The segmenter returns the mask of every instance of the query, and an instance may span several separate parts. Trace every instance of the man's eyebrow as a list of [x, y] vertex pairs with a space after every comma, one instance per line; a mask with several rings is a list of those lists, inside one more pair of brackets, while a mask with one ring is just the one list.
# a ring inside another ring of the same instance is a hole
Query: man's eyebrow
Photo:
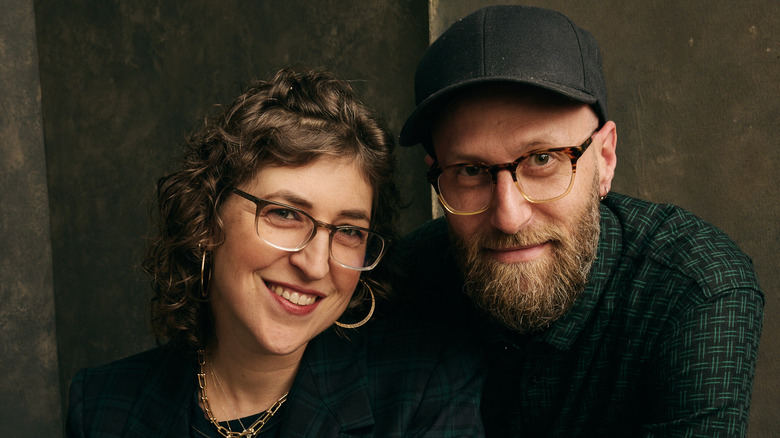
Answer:
[[[523, 141], [522, 144], [518, 144], [513, 149], [515, 151], [516, 158], [533, 151], [558, 147], [570, 146], [572, 145], [564, 145], [553, 142], [547, 137], [532, 138], [531, 142]], [[462, 163], [486, 163], [485, 160], [478, 157], [481, 151], [462, 153], [456, 151], [453, 153], [447, 154], [447, 165], [450, 165]]]

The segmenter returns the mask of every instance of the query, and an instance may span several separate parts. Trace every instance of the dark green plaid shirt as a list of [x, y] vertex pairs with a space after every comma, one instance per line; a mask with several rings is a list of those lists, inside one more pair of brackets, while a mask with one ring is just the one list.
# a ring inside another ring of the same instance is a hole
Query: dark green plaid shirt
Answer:
[[450, 253], [444, 221], [432, 221], [407, 237], [398, 254], [409, 275], [400, 287], [412, 295], [413, 308], [452, 324], [472, 326], [489, 358], [490, 370], [483, 397], [482, 415], [489, 436], [557, 437], [650, 436], [727, 437], [746, 436], [750, 398], [765, 302], [749, 258], [723, 233], [678, 207], [653, 204], [613, 193], [601, 204], [601, 239], [588, 286], [570, 311], [545, 331], [520, 337], [496, 327], [475, 312], [462, 293], [462, 281]]

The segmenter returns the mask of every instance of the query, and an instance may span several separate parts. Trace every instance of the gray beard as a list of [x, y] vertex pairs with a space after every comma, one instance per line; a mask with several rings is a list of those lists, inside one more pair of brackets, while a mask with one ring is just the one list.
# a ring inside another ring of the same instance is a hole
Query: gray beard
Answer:
[[[491, 230], [475, 234], [467, 241], [458, 237], [450, 228], [450, 235], [455, 254], [465, 279], [464, 290], [475, 304], [503, 326], [518, 333], [526, 333], [540, 330], [547, 327], [567, 312], [584, 289], [596, 254], [600, 231], [598, 188], [598, 178], [594, 178], [595, 186], [590, 200], [570, 230], [555, 224], [523, 231], [514, 235], [508, 235]], [[548, 240], [552, 245], [552, 255], [528, 262], [510, 264], [498, 262], [486, 256], [481, 249], [486, 246], [496, 247], [534, 244]]]

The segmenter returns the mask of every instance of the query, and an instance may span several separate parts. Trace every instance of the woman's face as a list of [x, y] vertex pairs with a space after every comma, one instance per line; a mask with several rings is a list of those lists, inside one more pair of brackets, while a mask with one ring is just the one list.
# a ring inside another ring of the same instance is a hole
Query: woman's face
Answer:
[[[297, 252], [289, 252], [272, 247], [258, 236], [255, 226], [256, 203], [231, 193], [220, 209], [224, 223], [225, 242], [214, 251], [209, 293], [214, 317], [218, 350], [225, 350], [240, 357], [241, 353], [282, 355], [301, 354], [309, 341], [336, 321], [345, 309], [359, 280], [360, 272], [343, 267], [329, 257], [329, 231], [319, 227], [315, 237], [305, 248]], [[351, 159], [321, 158], [303, 167], [267, 167], [260, 170], [252, 181], [237, 188], [257, 197], [294, 206], [308, 213], [317, 220], [334, 225], [354, 225], [369, 228], [372, 203], [372, 188]]]

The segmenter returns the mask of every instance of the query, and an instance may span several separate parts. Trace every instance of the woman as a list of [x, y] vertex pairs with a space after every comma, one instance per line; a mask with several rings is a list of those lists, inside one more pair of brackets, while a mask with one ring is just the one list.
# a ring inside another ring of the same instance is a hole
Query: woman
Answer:
[[80, 371], [71, 384], [68, 436], [181, 436], [202, 437], [255, 436], [479, 436], [482, 432], [479, 416], [480, 376], [475, 352], [447, 347], [447, 337], [430, 328], [380, 320], [365, 324], [388, 293], [389, 268], [380, 263], [392, 234], [398, 196], [393, 181], [392, 139], [376, 117], [356, 99], [349, 85], [324, 72], [285, 68], [269, 82], [256, 82], [223, 113], [189, 139], [189, 150], [179, 168], [157, 184], [161, 229], [150, 247], [144, 268], [153, 276], [152, 321], [160, 347], [106, 366]]

